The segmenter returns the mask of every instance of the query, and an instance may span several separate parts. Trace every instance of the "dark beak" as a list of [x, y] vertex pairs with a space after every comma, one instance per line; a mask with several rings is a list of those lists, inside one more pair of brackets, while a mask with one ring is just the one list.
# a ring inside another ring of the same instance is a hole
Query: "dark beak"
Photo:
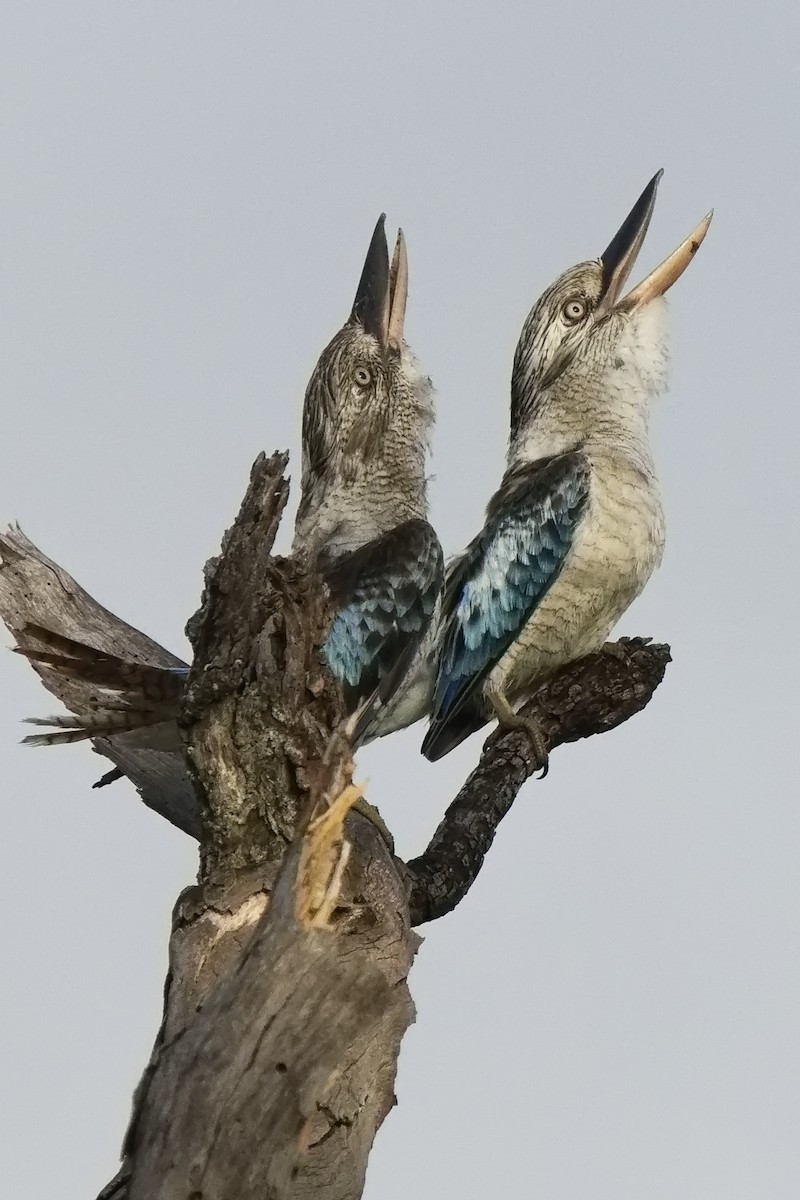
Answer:
[[382, 349], [400, 350], [403, 340], [408, 288], [408, 263], [405, 240], [399, 229], [390, 267], [385, 230], [385, 214], [380, 214], [369, 247], [350, 318], [350, 323], [358, 323], [377, 339]]
[[657, 189], [664, 170], [660, 170], [649, 182], [621, 227], [601, 257], [603, 277], [603, 293], [596, 311], [598, 317], [605, 315], [613, 308], [630, 312], [663, 294], [674, 284], [687, 267], [705, 237], [713, 215], [713, 209], [669, 257], [621, 300], [621, 294], [635, 263], [647, 232], [654, 209]]
[[601, 256], [602, 274], [602, 288], [601, 307], [606, 312], [615, 305], [634, 266], [648, 229], [654, 209], [658, 185], [663, 174], [662, 168], [650, 180], [617, 233]]
[[350, 321], [359, 324], [377, 339], [382, 346], [387, 346], [390, 309], [390, 273], [388, 249], [385, 232], [385, 214], [381, 214], [374, 229], [351, 312]]

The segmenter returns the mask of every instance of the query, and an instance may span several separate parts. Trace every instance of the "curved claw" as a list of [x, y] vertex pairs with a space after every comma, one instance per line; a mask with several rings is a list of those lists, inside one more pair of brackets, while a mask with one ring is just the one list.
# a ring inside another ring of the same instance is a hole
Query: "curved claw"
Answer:
[[546, 741], [539, 725], [534, 719], [515, 712], [511, 705], [502, 693], [497, 692], [489, 695], [489, 699], [501, 728], [508, 730], [521, 730], [527, 734], [537, 759], [542, 764], [538, 778], [543, 779], [547, 776], [549, 769], [549, 759]]

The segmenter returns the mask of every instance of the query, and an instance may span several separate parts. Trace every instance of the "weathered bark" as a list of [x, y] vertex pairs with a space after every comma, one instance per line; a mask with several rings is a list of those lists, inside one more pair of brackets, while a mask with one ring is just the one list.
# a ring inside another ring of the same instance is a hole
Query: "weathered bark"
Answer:
[[238, 872], [228, 884], [202, 885], [184, 894], [175, 910], [164, 1024], [140, 1092], [125, 1148], [127, 1188], [116, 1192], [133, 1200], [214, 1200], [317, 1196], [345, 1198], [361, 1196], [368, 1155], [376, 1130], [391, 1107], [399, 1042], [414, 1013], [405, 980], [414, 950], [403, 890], [378, 832], [356, 814], [347, 835], [354, 843], [331, 927], [316, 927], [298, 914], [304, 888], [296, 880], [301, 847], [294, 844], [273, 891], [267, 881], [269, 873]]
[[[294, 836], [301, 812], [325, 812], [339, 794], [352, 795], [347, 741], [330, 736], [345, 715], [340, 689], [322, 672], [318, 652], [327, 619], [324, 600], [295, 561], [270, 558], [270, 549], [288, 490], [282, 476], [285, 458], [258, 459], [247, 496], [219, 560], [209, 563], [202, 611], [189, 623], [196, 653], [183, 713], [189, 762], [203, 799], [200, 882], [180, 897], [174, 916], [163, 1026], [139, 1093], [126, 1142], [123, 1174], [108, 1194], [139, 1200], [209, 1200], [319, 1196], [344, 1199], [361, 1195], [367, 1158], [376, 1130], [394, 1102], [393, 1086], [400, 1040], [414, 1013], [406, 981], [416, 943], [409, 921], [405, 887], [378, 829], [358, 813], [340, 813], [302, 837]], [[346, 819], [347, 863], [342, 863], [341, 819]], [[327, 903], [334, 911], [321, 922], [314, 914]]]
[[[406, 980], [418, 941], [411, 927], [452, 910], [475, 880], [497, 828], [525, 780], [540, 766], [524, 733], [495, 733], [423, 855], [406, 865], [394, 859], [375, 825], [349, 807], [354, 795], [347, 741], [336, 733], [345, 714], [340, 689], [321, 667], [319, 649], [329, 618], [325, 596], [299, 560], [270, 556], [287, 493], [285, 455], [257, 459], [239, 516], [224, 541], [221, 556], [208, 564], [202, 607], [187, 626], [195, 656], [181, 717], [186, 758], [149, 751], [103, 741], [96, 746], [137, 783], [145, 803], [200, 840], [200, 880], [179, 897], [174, 913], [162, 1027], [136, 1096], [119, 1175], [102, 1193], [105, 1200], [351, 1199], [361, 1195], [367, 1158], [375, 1133], [391, 1107], [399, 1045], [414, 1012]], [[0, 541], [0, 613], [22, 646], [33, 623], [140, 661], [173, 666], [180, 661], [101, 607], [16, 530]], [[615, 726], [645, 706], [663, 675], [670, 651], [637, 639], [608, 647], [552, 679], [530, 703], [550, 748]], [[36, 667], [49, 690], [80, 712], [85, 697], [47, 667]]]

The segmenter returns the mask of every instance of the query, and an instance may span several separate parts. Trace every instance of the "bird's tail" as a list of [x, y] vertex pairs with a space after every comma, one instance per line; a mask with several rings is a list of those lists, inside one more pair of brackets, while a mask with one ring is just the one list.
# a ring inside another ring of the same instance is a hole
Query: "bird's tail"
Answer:
[[104, 709], [84, 716], [70, 715], [55, 715], [39, 718], [26, 718], [23, 723], [44, 727], [44, 732], [28, 735], [22, 739], [22, 744], [35, 747], [66, 744], [96, 738], [106, 738], [163, 723], [166, 718], [149, 711], [132, 709], [121, 709], [117, 711]]
[[189, 669], [185, 664], [165, 667], [131, 661], [37, 626], [27, 626], [25, 632], [35, 646], [17, 647], [16, 652], [27, 658], [36, 666], [88, 687], [79, 704], [69, 705], [78, 710], [71, 715], [27, 719], [27, 723], [45, 727], [49, 731], [30, 735], [23, 740], [25, 744], [36, 746], [63, 744], [93, 738], [112, 736], [176, 720]]
[[488, 719], [476, 705], [467, 704], [447, 720], [433, 719], [422, 743], [421, 752], [429, 761], [436, 762], [488, 723]]

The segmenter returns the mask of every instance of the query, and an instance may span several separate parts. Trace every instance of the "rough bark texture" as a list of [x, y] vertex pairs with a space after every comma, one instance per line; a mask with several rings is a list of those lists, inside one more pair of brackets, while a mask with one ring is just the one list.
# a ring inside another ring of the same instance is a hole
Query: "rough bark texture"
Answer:
[[[344, 1200], [360, 1196], [374, 1134], [394, 1101], [394, 1080], [400, 1040], [414, 1013], [406, 982], [416, 943], [409, 921], [405, 886], [378, 829], [357, 812], [346, 815], [351, 767], [346, 741], [330, 737], [345, 714], [340, 689], [320, 671], [318, 649], [327, 621], [324, 601], [296, 561], [269, 558], [271, 546], [287, 493], [282, 455], [255, 463], [250, 488], [219, 559], [208, 564], [202, 610], [189, 624], [196, 654], [183, 714], [188, 758], [203, 800], [200, 883], [180, 898], [174, 914], [164, 1020], [152, 1059], [136, 1098], [121, 1175], [105, 1194], [137, 1200], [215, 1200], [322, 1196]], [[295, 836], [300, 814], [324, 813], [342, 792], [346, 803], [304, 836]]]
[[[95, 746], [135, 782], [145, 803], [200, 841], [199, 883], [181, 894], [174, 910], [162, 1027], [136, 1096], [119, 1174], [101, 1195], [107, 1200], [353, 1200], [361, 1194], [371, 1141], [391, 1106], [400, 1042], [414, 1012], [406, 981], [418, 940], [411, 926], [440, 917], [455, 906], [475, 880], [497, 828], [523, 783], [540, 765], [524, 732], [494, 734], [422, 856], [405, 865], [394, 858], [374, 824], [351, 808], [356, 792], [347, 742], [337, 731], [345, 714], [341, 692], [320, 666], [319, 649], [329, 618], [325, 596], [297, 559], [272, 558], [272, 545], [288, 492], [285, 455], [257, 459], [238, 519], [224, 540], [221, 556], [208, 564], [202, 606], [187, 628], [195, 653], [181, 720], [186, 758], [103, 741]], [[144, 662], [174, 666], [179, 660], [102, 608], [16, 529], [0, 540], [0, 615], [23, 647], [32, 623]], [[610, 646], [552, 679], [529, 704], [551, 748], [611, 728], [646, 706], [669, 661], [669, 649], [636, 639]], [[84, 707], [79, 685], [37, 666], [45, 686], [76, 711]]]
[[202, 885], [183, 894], [175, 912], [163, 1027], [139, 1093], [125, 1148], [124, 1184], [107, 1193], [139, 1200], [209, 1200], [320, 1196], [345, 1199], [361, 1196], [368, 1155], [376, 1130], [391, 1107], [399, 1042], [414, 1013], [405, 980], [414, 950], [403, 890], [378, 832], [356, 814], [349, 819], [363, 827], [347, 833], [355, 841], [331, 927], [319, 927], [298, 915], [303, 893], [297, 873], [302, 847], [294, 844], [273, 891], [265, 880], [270, 871], [236, 873], [228, 884]]

